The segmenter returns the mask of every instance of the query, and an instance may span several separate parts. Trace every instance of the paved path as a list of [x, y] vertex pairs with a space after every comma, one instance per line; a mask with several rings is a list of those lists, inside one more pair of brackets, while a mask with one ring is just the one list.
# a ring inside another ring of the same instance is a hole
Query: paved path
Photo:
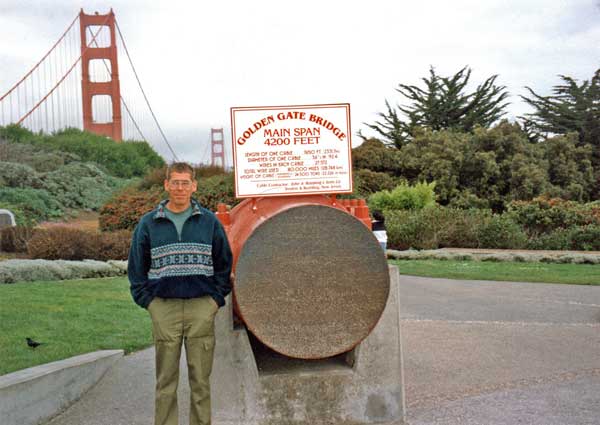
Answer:
[[408, 277], [402, 277], [403, 340], [408, 420], [410, 424], [518, 424], [561, 425], [600, 424], [600, 287], [503, 282], [469, 281]]
[[[512, 424], [569, 425], [600, 424], [600, 287], [481, 281], [462, 281], [401, 276], [401, 305], [408, 423], [412, 425], [439, 424], [460, 424], [505, 425]], [[152, 423], [153, 389], [153, 350], [149, 349], [125, 357], [81, 400], [52, 421], [50, 425], [131, 425]], [[180, 386], [181, 425], [187, 424], [188, 393], [186, 383]]]

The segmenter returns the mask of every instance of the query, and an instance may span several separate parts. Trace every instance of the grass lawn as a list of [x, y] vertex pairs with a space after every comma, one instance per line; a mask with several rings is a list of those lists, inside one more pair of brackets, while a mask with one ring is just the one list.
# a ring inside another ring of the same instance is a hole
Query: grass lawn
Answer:
[[[127, 353], [152, 345], [150, 318], [146, 311], [135, 305], [131, 298], [127, 278], [113, 278], [7, 284], [0, 285], [0, 375], [37, 365], [66, 358], [80, 354], [105, 349], [124, 349]], [[27, 336], [44, 344], [34, 349], [29, 348], [25, 340]]]
[[529, 282], [537, 282], [592, 285], [600, 285], [600, 265], [578, 264], [533, 263], [513, 262], [465, 261], [430, 260], [391, 260], [390, 263], [398, 266], [399, 274], [418, 276], [473, 280], [487, 280]]
[[[146, 311], [136, 306], [130, 297], [128, 280], [124, 277], [114, 278], [8, 284], [0, 285], [0, 375], [37, 365], [103, 349], [124, 349], [127, 353], [150, 346], [152, 342], [150, 319]], [[393, 260], [389, 262], [397, 265], [401, 274], [475, 280], [499, 280], [600, 285], [600, 265], [549, 264], [543, 263], [456, 261], [428, 260]], [[33, 350], [25, 344], [26, 336], [44, 344]]]

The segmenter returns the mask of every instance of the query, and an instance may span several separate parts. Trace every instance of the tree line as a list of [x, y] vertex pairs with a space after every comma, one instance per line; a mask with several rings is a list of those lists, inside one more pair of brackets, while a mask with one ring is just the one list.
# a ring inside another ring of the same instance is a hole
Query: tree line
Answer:
[[472, 70], [467, 67], [448, 77], [440, 76], [432, 66], [421, 86], [400, 84], [396, 90], [406, 102], [392, 106], [386, 99], [384, 112], [379, 112], [376, 122], [364, 124], [378, 135], [375, 139], [362, 136], [365, 142], [353, 151], [354, 166], [358, 180], [357, 184], [363, 195], [404, 182], [435, 181], [438, 200], [441, 204], [462, 207], [484, 207], [502, 211], [510, 200], [526, 200], [542, 195], [584, 202], [600, 199], [600, 68], [591, 78], [580, 83], [568, 76], [560, 75], [560, 83], [554, 86], [550, 95], [539, 94], [530, 87], [526, 87], [528, 95], [520, 96], [533, 110], [511, 123], [503, 118], [506, 113], [508, 93], [506, 87], [497, 84], [497, 75], [490, 76], [472, 90], [467, 90]]

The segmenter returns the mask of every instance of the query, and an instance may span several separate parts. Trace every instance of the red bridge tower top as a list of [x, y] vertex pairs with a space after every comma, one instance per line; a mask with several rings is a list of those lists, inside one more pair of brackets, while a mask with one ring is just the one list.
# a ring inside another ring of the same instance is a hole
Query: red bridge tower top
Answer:
[[[88, 131], [110, 137], [116, 141], [122, 141], [122, 123], [120, 93], [115, 28], [115, 16], [112, 10], [106, 15], [86, 15], [82, 9], [79, 15], [81, 40], [82, 84], [83, 128]], [[96, 123], [93, 119], [92, 101], [93, 96], [105, 95], [110, 96], [112, 107], [112, 122]], [[95, 59], [102, 59], [110, 61], [111, 80], [107, 82], [91, 82], [89, 71], [90, 61]], [[87, 28], [91, 26], [106, 26], [110, 32], [110, 47], [99, 47], [87, 45], [93, 43], [86, 40]]]

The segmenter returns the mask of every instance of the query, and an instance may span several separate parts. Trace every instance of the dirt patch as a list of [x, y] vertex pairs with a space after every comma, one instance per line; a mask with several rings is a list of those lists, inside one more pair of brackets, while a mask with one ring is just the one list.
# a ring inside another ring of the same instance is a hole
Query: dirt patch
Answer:
[[0, 251], [0, 261], [6, 260], [19, 259], [28, 259], [29, 257], [27, 253], [20, 253], [6, 252]]
[[95, 231], [99, 231], [99, 212], [80, 212], [76, 218], [71, 219], [64, 221], [47, 221], [39, 224], [38, 227], [41, 228], [49, 228], [59, 226], [65, 226], [84, 230]]

